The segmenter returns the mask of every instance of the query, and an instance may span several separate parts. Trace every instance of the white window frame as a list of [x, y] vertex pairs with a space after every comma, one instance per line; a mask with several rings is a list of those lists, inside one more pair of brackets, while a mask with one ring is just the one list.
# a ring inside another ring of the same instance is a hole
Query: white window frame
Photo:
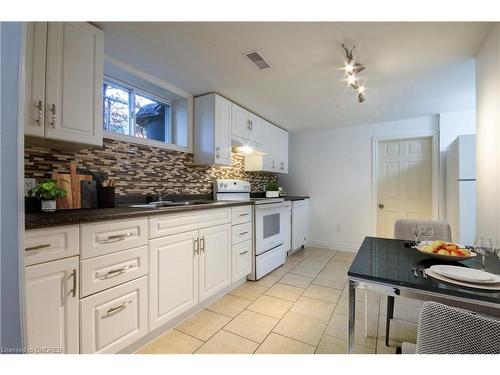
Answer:
[[167, 138], [166, 142], [156, 141], [162, 143], [173, 144], [172, 142], [175, 138], [175, 127], [173, 121], [173, 105], [170, 100], [148, 92], [117, 79], [110, 76], [105, 75], [103, 82], [108, 83], [122, 89], [129, 91], [129, 134], [124, 134], [112, 132], [105, 130], [107, 132], [122, 135], [127, 135], [131, 137], [145, 140], [144, 138], [136, 137], [135, 134], [136, 121], [135, 104], [137, 95], [153, 100], [160, 104], [169, 106], [169, 113], [167, 134]]
[[[164, 149], [189, 153], [193, 153], [193, 96], [186, 92], [141, 70], [105, 53], [105, 62], [113, 65], [141, 79], [151, 83], [157, 86], [173, 93], [187, 100], [188, 112], [188, 122], [187, 126], [188, 138], [188, 143], [187, 147], [171, 143], [162, 142], [150, 139], [145, 139], [133, 136], [111, 132], [104, 130], [103, 137], [107, 139], [116, 140]], [[105, 75], [105, 80], [114, 81], [120, 86], [123, 85], [122, 81]], [[171, 117], [173, 122], [175, 104], [171, 104]], [[172, 135], [174, 140], [176, 136], [174, 125]], [[138, 90], [144, 92], [149, 96], [156, 97], [158, 95], [151, 95], [143, 90]], [[165, 99], [159, 100], [163, 102]]]

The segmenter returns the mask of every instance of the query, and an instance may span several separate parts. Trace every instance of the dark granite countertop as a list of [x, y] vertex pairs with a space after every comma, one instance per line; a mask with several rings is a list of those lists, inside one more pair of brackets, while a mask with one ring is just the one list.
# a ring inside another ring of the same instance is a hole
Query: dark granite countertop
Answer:
[[30, 212], [25, 214], [25, 230], [57, 226], [112, 220], [132, 218], [154, 215], [160, 215], [209, 209], [247, 205], [251, 204], [251, 202], [245, 201], [214, 201], [209, 203], [186, 206], [180, 206], [156, 208], [138, 208], [127, 206], [119, 206], [112, 208], [78, 209], [70, 210], [61, 210], [54, 212]]
[[309, 196], [287, 196], [283, 197], [285, 200], [286, 201], [294, 201], [308, 199], [311, 197]]

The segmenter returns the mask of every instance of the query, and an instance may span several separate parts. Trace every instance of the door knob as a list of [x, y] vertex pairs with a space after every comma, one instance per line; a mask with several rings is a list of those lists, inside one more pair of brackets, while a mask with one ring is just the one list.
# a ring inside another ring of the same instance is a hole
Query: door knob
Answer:
[[379, 203], [378, 206], [381, 210], [382, 209], [385, 207], [383, 203]]

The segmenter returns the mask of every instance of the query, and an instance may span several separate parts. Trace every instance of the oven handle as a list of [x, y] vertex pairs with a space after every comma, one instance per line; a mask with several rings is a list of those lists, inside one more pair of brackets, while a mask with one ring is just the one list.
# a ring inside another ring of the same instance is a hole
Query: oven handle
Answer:
[[265, 204], [255, 205], [255, 209], [263, 209], [280, 208], [284, 208], [284, 203], [276, 203], [272, 204]]

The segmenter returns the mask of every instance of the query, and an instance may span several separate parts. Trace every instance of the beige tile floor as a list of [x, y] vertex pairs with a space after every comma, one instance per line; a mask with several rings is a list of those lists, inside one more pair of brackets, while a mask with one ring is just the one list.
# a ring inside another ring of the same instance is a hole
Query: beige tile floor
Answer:
[[[285, 264], [257, 282], [248, 282], [224, 296], [141, 349], [138, 354], [187, 354], [194, 353], [231, 354], [269, 353], [292, 354], [346, 354], [347, 338], [347, 311], [348, 307], [347, 272], [355, 254], [346, 252], [314, 248], [309, 247], [299, 251], [287, 258]], [[355, 345], [354, 352], [362, 354], [393, 354], [402, 341], [415, 342], [416, 334], [416, 324], [420, 303], [399, 298], [395, 305], [395, 317], [392, 321], [390, 347], [385, 347], [386, 298], [375, 294], [368, 294], [368, 338], [364, 334], [365, 298], [364, 293], [357, 293]]]

